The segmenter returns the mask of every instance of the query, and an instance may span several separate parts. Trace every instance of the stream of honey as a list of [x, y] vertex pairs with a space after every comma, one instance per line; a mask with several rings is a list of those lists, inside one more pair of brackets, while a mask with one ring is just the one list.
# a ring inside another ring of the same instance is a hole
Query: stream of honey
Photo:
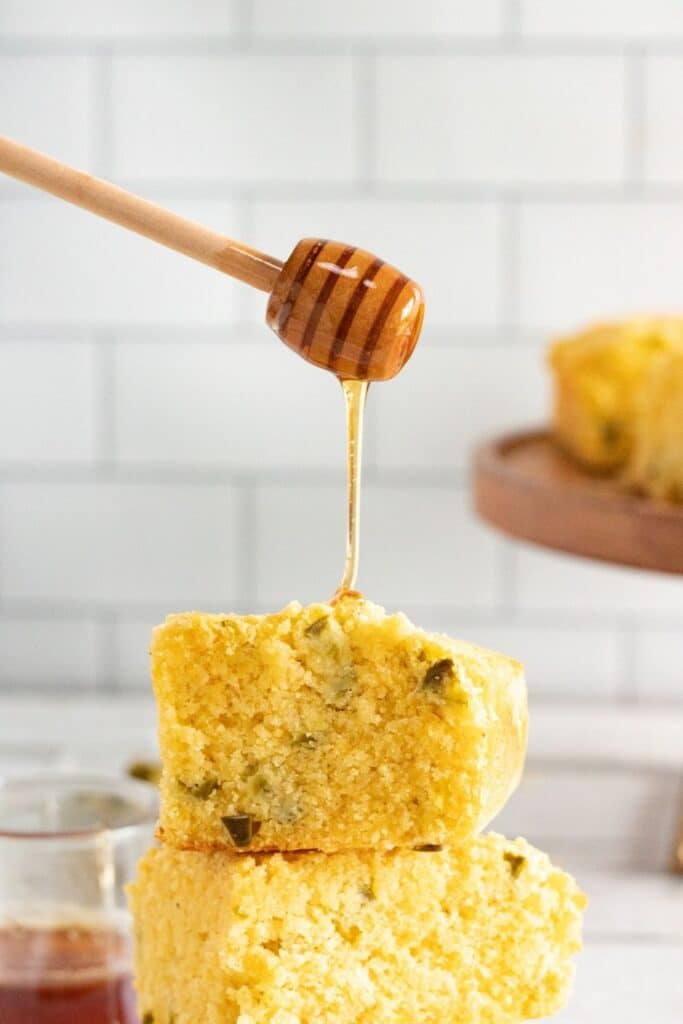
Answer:
[[345, 594], [354, 590], [358, 572], [359, 552], [360, 496], [364, 410], [369, 385], [368, 381], [346, 379], [341, 381], [346, 408], [347, 458], [347, 523], [346, 556], [342, 580], [332, 600], [337, 600]]

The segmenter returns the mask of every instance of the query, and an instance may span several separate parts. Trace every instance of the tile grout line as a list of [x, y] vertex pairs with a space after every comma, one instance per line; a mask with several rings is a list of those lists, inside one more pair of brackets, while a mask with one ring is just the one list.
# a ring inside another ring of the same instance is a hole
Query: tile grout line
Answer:
[[[240, 281], [232, 280], [234, 300], [233, 306], [236, 324], [232, 324], [217, 328], [220, 332], [221, 343], [225, 342], [227, 333], [234, 331], [237, 337], [243, 337], [243, 333], [237, 325], [241, 322], [249, 322], [254, 330], [253, 318], [249, 314], [249, 294], [251, 290], [248, 285]], [[254, 212], [252, 199], [248, 196], [240, 196], [235, 202], [235, 233], [238, 240], [252, 246], [256, 244], [256, 240], [254, 236]], [[265, 322], [266, 307], [268, 296], [263, 293], [263, 318]], [[277, 257], [285, 259], [283, 254], [273, 254]], [[226, 279], [225, 283], [227, 288], [231, 279]], [[263, 336], [267, 338], [267, 331], [262, 331]]]
[[517, 618], [518, 562], [516, 549], [513, 543], [504, 539], [499, 542], [500, 548], [497, 561], [498, 584], [499, 598], [496, 609], [504, 624], [508, 625], [512, 617]]
[[[250, 317], [240, 321], [209, 326], [189, 323], [179, 327], [172, 323], [139, 324], [126, 327], [108, 323], [89, 323], [73, 325], [68, 322], [55, 322], [50, 324], [0, 323], [0, 344], [21, 341], [28, 343], [49, 341], [54, 344], [87, 341], [98, 334], [100, 344], [114, 346], [120, 342], [142, 341], [146, 344], [158, 344], [162, 346], [186, 345], [189, 333], [202, 344], [272, 345], [272, 336]], [[472, 348], [474, 342], [478, 346], [505, 347], [511, 326], [507, 324], [499, 324], [494, 327], [460, 324], [439, 324], [429, 327], [420, 342], [421, 348], [452, 349]], [[519, 330], [519, 342], [535, 346], [543, 344], [549, 328], [543, 327]]]
[[376, 174], [377, 99], [378, 101], [376, 58], [371, 55], [353, 57], [352, 74], [353, 154], [354, 194], [360, 197], [371, 193]]
[[636, 662], [639, 620], [635, 620], [630, 617], [621, 618], [618, 630], [617, 665], [618, 677], [615, 697], [619, 704], [630, 704], [639, 703], [639, 697], [637, 681]]
[[[66, 484], [99, 483], [105, 471], [110, 480], [122, 486], [169, 486], [190, 485], [215, 488], [231, 485], [236, 488], [252, 485], [302, 487], [316, 486], [322, 488], [335, 487], [345, 481], [345, 461], [340, 458], [338, 465], [331, 467], [320, 465], [302, 469], [294, 463], [286, 466], [266, 465], [256, 469], [225, 464], [197, 468], [191, 463], [165, 463], [143, 462], [139, 464], [103, 460], [101, 466], [85, 462], [71, 465], [63, 463], [52, 467], [46, 464], [25, 464], [21, 466], [0, 468], [0, 481], [15, 484], [40, 484], [45, 486]], [[373, 478], [367, 482], [372, 487], [392, 489], [416, 486], [449, 492], [453, 489], [463, 490], [466, 481], [464, 470], [424, 469], [415, 466], [395, 469], [383, 469], [370, 465]]]
[[256, 516], [257, 510], [257, 483], [251, 483], [240, 486], [239, 501], [235, 531], [235, 539], [237, 546], [237, 556], [234, 577], [238, 609], [250, 614], [256, 604], [256, 569], [258, 540]]
[[[623, 56], [633, 49], [634, 39], [624, 36], [583, 38], [576, 36], [536, 36], [525, 34], [515, 9], [517, 0], [503, 14], [502, 31], [470, 35], [389, 37], [376, 34], [365, 37], [337, 34], [320, 35], [303, 38], [292, 35], [277, 37], [256, 34], [253, 30], [249, 0], [236, 0], [236, 31], [183, 37], [156, 33], [134, 37], [86, 35], [76, 40], [57, 35], [28, 35], [0, 38], [0, 57], [65, 56], [85, 56], [108, 51], [115, 57], [160, 57], [164, 58], [230, 56], [247, 51], [254, 56], [294, 58], [325, 55], [350, 57], [372, 55], [432, 57], [492, 57], [504, 53], [531, 58], [547, 56], [563, 58]], [[683, 35], [673, 38], [663, 35], [648, 40], [641, 46], [643, 53], [650, 57], [683, 56]]]
[[95, 336], [93, 343], [94, 351], [95, 434], [95, 454], [94, 476], [98, 478], [114, 476], [117, 464], [116, 453], [116, 376], [115, 367], [116, 359], [115, 340], [110, 332], [101, 332]]
[[[622, 177], [609, 182], [560, 180], [543, 182], [524, 181], [512, 184], [503, 182], [479, 183], [475, 179], [449, 180], [410, 179], [405, 181], [376, 179], [367, 182], [363, 194], [353, 182], [310, 181], [296, 180], [280, 184], [272, 180], [257, 184], [240, 179], [131, 177], [117, 176], [117, 184], [132, 192], [155, 195], [168, 203], [184, 199], [201, 199], [211, 201], [233, 201], [246, 198], [255, 203], [286, 202], [319, 202], [342, 203], [354, 200], [371, 200], [376, 203], [405, 203], [431, 205], [442, 203], [465, 205], [473, 203], [520, 202], [531, 205], [577, 205], [610, 204], [628, 206], [641, 206], [679, 203], [683, 197], [683, 185], [665, 181], [644, 181], [636, 193], [621, 173]], [[45, 204], [52, 201], [40, 192], [11, 182], [0, 184], [0, 203]]]
[[520, 331], [521, 211], [521, 200], [517, 197], [504, 200], [500, 207], [500, 216], [499, 233], [500, 239], [499, 270], [500, 274], [497, 329], [502, 332], [504, 326], [512, 334], [517, 342]]
[[523, 30], [523, 22], [521, 4], [521, 0], [498, 0], [502, 4], [501, 19], [502, 32], [501, 34], [506, 44], [516, 49], [524, 39]]
[[98, 627], [97, 638], [97, 668], [96, 689], [103, 694], [114, 695], [120, 688], [120, 661], [117, 629], [118, 623], [118, 613], [114, 611], [100, 611], [97, 615], [96, 619]]
[[113, 171], [114, 144], [113, 133], [114, 112], [113, 93], [113, 55], [110, 49], [106, 48], [91, 55], [92, 67], [92, 99], [90, 115], [93, 153], [92, 154], [94, 172], [98, 175], [107, 178], [111, 178]]
[[234, 25], [234, 37], [247, 49], [252, 41], [253, 31], [253, 5], [251, 0], [232, 0], [232, 14]]

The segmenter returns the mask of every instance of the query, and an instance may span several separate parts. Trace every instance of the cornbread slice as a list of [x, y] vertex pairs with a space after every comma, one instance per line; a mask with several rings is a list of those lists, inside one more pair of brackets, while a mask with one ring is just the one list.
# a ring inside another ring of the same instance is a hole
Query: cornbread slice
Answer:
[[441, 843], [472, 835], [491, 819], [516, 785], [522, 768], [527, 732], [526, 694], [522, 667], [515, 661], [445, 637], [419, 631], [401, 614], [388, 616], [380, 608], [360, 598], [349, 597], [332, 606], [291, 604], [275, 615], [256, 616], [176, 614], [155, 630], [152, 647], [152, 675], [158, 705], [160, 745], [163, 765], [159, 838], [179, 848], [276, 850], [374, 848]]
[[654, 361], [639, 392], [635, 410], [633, 451], [626, 473], [626, 480], [633, 487], [653, 497], [683, 502], [683, 352], [662, 354]]
[[161, 1024], [406, 1024], [513, 1024], [554, 1013], [566, 1002], [573, 974], [572, 955], [580, 949], [581, 914], [586, 901], [570, 877], [552, 866], [547, 857], [523, 841], [488, 835], [446, 850], [423, 852], [409, 850], [247, 855], [154, 849], [145, 854], [129, 894], [136, 934], [136, 984], [141, 1020]]
[[587, 467], [599, 472], [612, 472], [622, 467], [631, 455], [634, 433], [634, 415], [638, 391], [652, 364], [663, 352], [683, 352], [683, 318], [662, 317], [634, 319], [626, 322], [601, 324], [559, 341], [552, 346], [549, 358], [555, 381], [553, 421], [555, 435], [564, 448]]

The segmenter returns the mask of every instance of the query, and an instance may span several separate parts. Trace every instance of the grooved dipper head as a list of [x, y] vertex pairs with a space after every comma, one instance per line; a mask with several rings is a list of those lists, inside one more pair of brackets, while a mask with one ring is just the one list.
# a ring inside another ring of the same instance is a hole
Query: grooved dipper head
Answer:
[[308, 238], [299, 242], [283, 266], [269, 299], [266, 318], [269, 325], [287, 345], [308, 361], [333, 372], [341, 378], [377, 381], [390, 379], [397, 374], [412, 354], [420, 333], [424, 311], [424, 298], [420, 286], [393, 267], [364, 250], [333, 241]]

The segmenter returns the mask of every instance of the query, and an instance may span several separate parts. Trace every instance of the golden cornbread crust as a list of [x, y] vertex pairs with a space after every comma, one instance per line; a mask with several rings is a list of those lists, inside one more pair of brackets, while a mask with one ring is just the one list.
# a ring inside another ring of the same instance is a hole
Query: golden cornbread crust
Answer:
[[350, 597], [335, 604], [289, 605], [277, 614], [259, 616], [211, 615], [196, 612], [171, 616], [153, 633], [152, 673], [159, 714], [159, 735], [163, 766], [159, 838], [178, 848], [207, 850], [231, 847], [267, 850], [386, 848], [450, 842], [476, 834], [498, 811], [516, 785], [522, 769], [527, 735], [526, 690], [521, 666], [513, 660], [446, 637], [417, 630], [402, 614], [390, 615], [361, 597]]
[[668, 353], [683, 353], [683, 317], [641, 317], [622, 322], [599, 324], [556, 342], [550, 350], [549, 359], [555, 380], [553, 420], [554, 433], [561, 445], [587, 468], [597, 472], [613, 472], [625, 466], [632, 455], [639, 389], [647, 378], [653, 363]]
[[514, 1024], [557, 1012], [566, 1000], [574, 970], [571, 958], [580, 948], [581, 915], [586, 901], [572, 879], [526, 842], [490, 835], [437, 852], [410, 851], [248, 855], [153, 849], [140, 862], [137, 881], [128, 888], [136, 935], [136, 980], [141, 1018], [158, 1024], [394, 1024]]
[[640, 388], [635, 406], [633, 451], [627, 471], [627, 482], [634, 488], [653, 497], [683, 503], [683, 352], [664, 354], [654, 361]]

